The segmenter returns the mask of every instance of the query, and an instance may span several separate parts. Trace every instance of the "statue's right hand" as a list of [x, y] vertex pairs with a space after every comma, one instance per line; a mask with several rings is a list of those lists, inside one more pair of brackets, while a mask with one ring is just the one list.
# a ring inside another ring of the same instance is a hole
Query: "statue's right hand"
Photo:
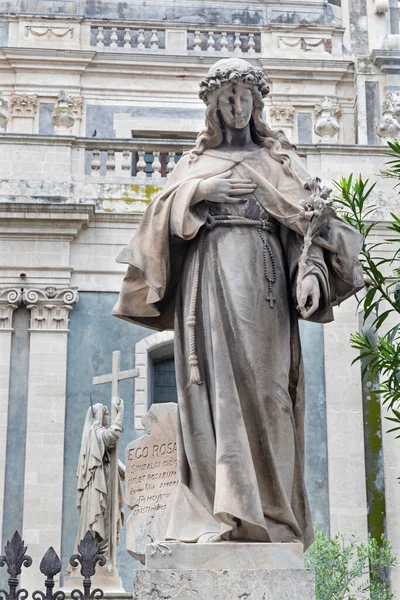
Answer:
[[113, 403], [115, 407], [117, 412], [123, 412], [124, 407], [124, 403], [122, 399], [120, 398], [116, 399], [118, 400], [113, 400]]
[[194, 202], [195, 203], [205, 200], [217, 203], [236, 203], [241, 201], [243, 196], [253, 193], [257, 186], [251, 180], [242, 178], [228, 179], [233, 171], [229, 171], [221, 175], [202, 180], [197, 189]]

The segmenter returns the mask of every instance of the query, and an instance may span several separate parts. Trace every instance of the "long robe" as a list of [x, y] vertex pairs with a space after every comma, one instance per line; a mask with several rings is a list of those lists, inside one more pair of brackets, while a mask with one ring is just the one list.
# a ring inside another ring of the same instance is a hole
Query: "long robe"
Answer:
[[[298, 201], [307, 197], [300, 167], [294, 162], [295, 173], [291, 178], [264, 148], [255, 151], [227, 153], [208, 149], [192, 166], [185, 155], [178, 164], [167, 187], [150, 205], [135, 236], [117, 259], [129, 265], [114, 312], [117, 316], [155, 328], [175, 328], [175, 356], [179, 409], [178, 430], [179, 482], [166, 538], [194, 542], [205, 533], [221, 535], [224, 539], [275, 542], [296, 538], [307, 547], [313, 539], [312, 523], [304, 484], [303, 459], [304, 390], [295, 296], [297, 267], [308, 222], [302, 214]], [[332, 320], [332, 307], [362, 287], [362, 271], [357, 257], [361, 246], [360, 235], [328, 210], [308, 256], [306, 273], [318, 277], [321, 294], [320, 306], [311, 320], [323, 323]], [[199, 203], [193, 206], [192, 199], [201, 180], [230, 171], [232, 178], [252, 179], [257, 185], [255, 192], [236, 204]], [[189, 357], [191, 350], [187, 322], [197, 273], [199, 277], [196, 306], [196, 346], [202, 385], [191, 383]], [[230, 225], [208, 227], [215, 217], [261, 220], [269, 224], [261, 234], [257, 227]]]
[[[123, 429], [122, 419], [119, 413], [109, 428], [103, 427], [103, 405], [99, 403], [88, 409], [83, 430], [77, 472], [77, 487], [78, 493], [77, 506], [80, 513], [80, 518], [75, 547], [76, 548], [88, 530], [95, 534], [100, 542], [101, 547], [108, 557], [110, 525], [110, 507], [112, 499], [109, 492], [110, 484], [110, 454], [116, 445]], [[124, 520], [124, 499], [121, 481], [118, 476], [118, 504], [119, 514], [114, 516], [117, 520], [116, 529], [118, 536]]]

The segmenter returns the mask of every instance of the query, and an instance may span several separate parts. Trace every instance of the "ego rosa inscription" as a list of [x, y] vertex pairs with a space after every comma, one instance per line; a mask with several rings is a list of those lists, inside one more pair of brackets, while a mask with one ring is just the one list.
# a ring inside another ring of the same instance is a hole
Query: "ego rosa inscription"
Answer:
[[145, 546], [153, 541], [164, 541], [170, 513], [173, 496], [178, 482], [177, 474], [176, 417], [177, 407], [174, 403], [154, 404], [142, 420], [147, 433], [138, 440], [131, 442], [126, 449], [126, 504], [132, 509], [127, 521], [127, 548], [131, 555], [142, 562], [144, 562]]

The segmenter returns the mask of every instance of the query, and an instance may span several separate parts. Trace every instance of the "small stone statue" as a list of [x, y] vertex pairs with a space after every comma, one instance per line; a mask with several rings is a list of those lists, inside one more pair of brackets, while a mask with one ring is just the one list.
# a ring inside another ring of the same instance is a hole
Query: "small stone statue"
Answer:
[[[110, 489], [110, 452], [116, 445], [123, 430], [124, 403], [120, 398], [114, 405], [117, 411], [115, 420], [111, 424], [107, 406], [98, 403], [90, 407], [87, 412], [83, 430], [77, 472], [78, 481], [77, 485], [78, 495], [77, 506], [80, 513], [80, 518], [75, 548], [89, 529], [98, 538], [101, 548], [108, 558], [109, 545], [111, 533], [114, 529], [118, 534], [123, 524], [124, 516], [123, 510], [124, 502], [121, 480], [125, 476], [123, 463], [119, 463], [119, 474], [116, 492], [117, 496], [118, 514], [114, 515], [115, 523], [110, 522], [111, 505], [116, 501]], [[70, 566], [69, 573], [73, 570]]]
[[263, 122], [263, 99], [270, 91], [263, 72], [240, 58], [217, 61], [201, 83], [199, 97], [206, 103], [205, 130], [199, 134], [195, 148], [181, 157], [166, 186], [148, 208], [133, 239], [116, 260], [129, 264], [114, 315], [157, 329], [175, 329], [175, 359], [178, 395], [178, 482], [166, 536], [168, 540], [204, 543], [224, 540], [269, 543], [296, 542], [308, 547], [314, 538], [303, 473], [304, 423], [304, 390], [298, 318], [324, 323], [333, 320], [332, 308], [364, 286], [358, 255], [363, 241], [358, 232], [337, 216], [328, 198], [329, 192], [305, 172], [286, 137]]

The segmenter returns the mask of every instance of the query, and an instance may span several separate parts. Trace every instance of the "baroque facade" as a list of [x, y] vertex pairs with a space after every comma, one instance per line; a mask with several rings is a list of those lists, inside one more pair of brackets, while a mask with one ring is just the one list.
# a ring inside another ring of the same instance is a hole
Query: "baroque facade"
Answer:
[[[20, 530], [36, 562], [51, 544], [61, 553], [64, 566], [72, 551], [76, 531], [75, 474], [82, 424], [92, 390], [92, 377], [111, 371], [111, 351], [121, 349], [125, 369], [136, 365], [140, 374], [133, 384], [126, 381], [121, 387], [126, 406], [126, 424], [120, 452], [141, 430], [140, 418], [163, 391], [155, 367], [172, 361], [173, 333], [156, 333], [112, 319], [111, 313], [124, 269], [114, 261], [119, 249], [127, 243], [149, 201], [162, 187], [182, 153], [190, 147], [203, 122], [204, 108], [197, 96], [198, 84], [213, 61], [236, 54], [265, 70], [272, 90], [266, 101], [266, 118], [274, 128], [282, 129], [295, 144], [308, 172], [329, 182], [353, 172], [375, 180], [384, 164], [386, 142], [400, 133], [399, 8], [388, 0], [274, 1], [255, 0], [244, 5], [243, 0], [154, 2], [82, 0], [1, 0], [0, 5], [0, 417], [0, 539], [3, 547], [15, 529]], [[393, 437], [383, 434], [387, 426], [383, 418], [376, 470], [371, 474], [368, 459], [369, 431], [364, 425], [368, 392], [363, 386], [359, 366], [350, 367], [354, 355], [348, 343], [348, 335], [359, 328], [356, 300], [336, 310], [336, 322], [323, 327], [302, 322], [308, 402], [306, 476], [315, 520], [329, 533], [355, 534], [364, 540], [379, 520], [400, 557], [400, 493], [397, 481], [400, 447]], [[374, 197], [383, 233], [390, 211], [399, 211], [397, 195], [390, 182], [380, 179]], [[128, 592], [134, 564], [124, 550], [122, 541], [120, 552], [121, 573]], [[23, 573], [23, 586], [37, 585], [38, 569]], [[400, 568], [391, 570], [392, 589], [400, 596]], [[109, 402], [109, 388], [96, 392], [96, 401]], [[379, 495], [379, 514], [374, 514], [371, 498]]]

